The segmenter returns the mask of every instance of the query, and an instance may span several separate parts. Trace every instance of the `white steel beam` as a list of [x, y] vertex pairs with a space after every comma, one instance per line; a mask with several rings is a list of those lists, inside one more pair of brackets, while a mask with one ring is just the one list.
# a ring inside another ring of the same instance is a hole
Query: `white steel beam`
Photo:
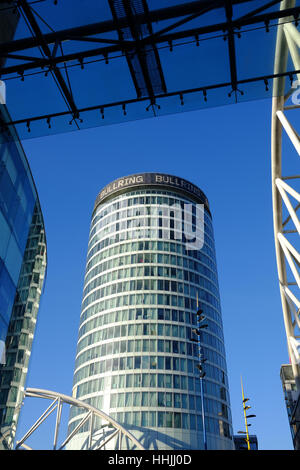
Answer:
[[[285, 23], [284, 26], [284, 31], [287, 43], [289, 50], [295, 69], [298, 70], [300, 69], [300, 57], [298, 49], [299, 46], [297, 45], [299, 33], [292, 23]], [[298, 80], [300, 79], [300, 74], [297, 74]], [[297, 34], [295, 34], [294, 27], [296, 30]]]
[[91, 411], [89, 411], [86, 415], [86, 416], [81, 419], [81, 420], [75, 428], [69, 435], [61, 445], [59, 449], [60, 450], [62, 450], [66, 445], [75, 435], [82, 426], [87, 422], [91, 415]]
[[92, 447], [92, 440], [93, 430], [94, 418], [94, 414], [92, 411], [90, 418], [89, 436], [88, 447], [90, 450]]
[[58, 398], [58, 402], [56, 420], [55, 427], [54, 440], [53, 447], [54, 451], [56, 449], [58, 436], [59, 429], [61, 418], [62, 407], [61, 398]]
[[300, 289], [300, 277], [298, 272], [294, 264], [291, 254], [295, 257], [296, 255], [296, 259], [299, 260], [299, 255], [298, 253], [286, 239], [283, 235], [279, 233], [278, 238], [285, 255], [298, 286]]
[[297, 298], [290, 290], [287, 286], [284, 286], [283, 289], [286, 295], [287, 296], [289, 297], [299, 310], [300, 308], [300, 302]]
[[279, 179], [276, 179], [276, 183], [285, 189], [285, 191], [292, 195], [299, 203], [300, 201], [300, 194], [290, 186], [286, 183], [282, 180], [284, 179], [277, 178]]
[[98, 448], [97, 446], [97, 450], [99, 450], [104, 447], [105, 447], [106, 444], [116, 436], [118, 435], [120, 431], [117, 429], [118, 430], [114, 430], [116, 431], [114, 432], [102, 443], [101, 444]]
[[292, 39], [297, 47], [300, 48], [300, 33], [293, 23], [292, 22], [288, 22], [284, 24], [284, 28], [285, 32], [287, 31], [289, 35]]
[[[285, 204], [290, 215], [299, 234], [300, 234], [300, 223], [294, 208], [293, 207], [289, 199], [286, 194], [286, 191], [283, 185], [289, 186], [280, 179], [281, 178], [276, 178], [275, 180], [275, 184]], [[279, 228], [278, 232], [280, 233], [281, 231]], [[281, 222], [281, 227], [282, 225], [282, 220]]]
[[285, 294], [290, 307], [290, 309], [293, 314], [295, 321], [295, 325], [296, 323], [299, 329], [300, 327], [300, 323], [299, 312], [300, 314], [299, 307], [297, 310], [295, 304], [287, 293]]
[[300, 154], [300, 143], [298, 135], [289, 122], [284, 114], [282, 110], [278, 110], [276, 113], [277, 116], [285, 130], [290, 139], [294, 146], [298, 154], [299, 156]]
[[42, 422], [46, 420], [49, 415], [55, 410], [57, 406], [58, 398], [56, 398], [36, 421], [29, 430], [23, 437], [20, 441], [17, 442], [17, 447], [21, 446], [28, 437], [39, 427]]

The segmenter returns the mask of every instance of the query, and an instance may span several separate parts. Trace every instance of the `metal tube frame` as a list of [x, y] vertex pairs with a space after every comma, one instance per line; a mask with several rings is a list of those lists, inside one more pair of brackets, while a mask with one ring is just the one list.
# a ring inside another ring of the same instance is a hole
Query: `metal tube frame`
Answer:
[[[289, 180], [294, 181], [300, 176], [296, 174], [282, 176], [283, 144], [282, 145], [284, 131], [299, 156], [300, 154], [300, 143], [298, 135], [286, 116], [287, 111], [298, 108], [298, 106], [289, 106], [285, 107], [285, 103], [295, 89], [293, 89], [285, 96], [285, 77], [281, 76], [274, 79], [273, 87], [271, 141], [272, 189], [273, 211], [273, 220], [276, 258], [284, 323], [287, 339], [287, 346], [297, 390], [300, 394], [300, 375], [298, 346], [300, 349], [300, 344], [295, 329], [300, 323], [299, 317], [300, 305], [297, 295], [289, 290], [291, 285], [300, 287], [300, 279], [298, 271], [300, 256], [294, 245], [296, 240], [292, 238], [288, 240], [287, 235], [300, 234], [300, 225], [297, 211], [299, 207], [300, 195], [294, 188], [284, 181]], [[298, 49], [300, 45], [300, 33], [292, 23], [293, 17], [290, 24], [282, 24], [283, 20], [279, 21], [275, 54], [274, 75], [287, 70], [289, 53], [296, 71], [300, 63], [300, 58]], [[283, 0], [280, 5], [281, 10], [294, 8], [296, 0]], [[295, 230], [289, 230], [285, 229], [287, 222], [293, 223]], [[283, 222], [283, 210], [284, 205], [289, 215]], [[294, 207], [289, 196], [296, 200], [298, 204]], [[292, 273], [295, 282], [289, 282], [290, 272]], [[298, 81], [300, 76], [298, 73]]]
[[[51, 399], [52, 402], [38, 419], [25, 434], [20, 440], [16, 442], [16, 449], [23, 448], [33, 450], [24, 442], [31, 436], [57, 407], [57, 412], [54, 433], [53, 451], [57, 448], [59, 429], [61, 421], [62, 409], [64, 404], [82, 408], [86, 413], [72, 432], [67, 437], [57, 450], [62, 450], [77, 433], [82, 426], [87, 422], [89, 422], [88, 450], [100, 450], [112, 439], [118, 435], [118, 450], [121, 450], [122, 438], [125, 436], [132, 442], [133, 446], [139, 450], [145, 450], [142, 444], [126, 429], [120, 424], [104, 412], [88, 404], [69, 396], [57, 392], [41, 389], [29, 388], [24, 391], [24, 397], [31, 397], [47, 399]], [[106, 429], [107, 436], [104, 434], [104, 442], [98, 445], [93, 446], [92, 440], [94, 419], [96, 417], [103, 419], [111, 427]], [[111, 432], [112, 428], [116, 430]]]

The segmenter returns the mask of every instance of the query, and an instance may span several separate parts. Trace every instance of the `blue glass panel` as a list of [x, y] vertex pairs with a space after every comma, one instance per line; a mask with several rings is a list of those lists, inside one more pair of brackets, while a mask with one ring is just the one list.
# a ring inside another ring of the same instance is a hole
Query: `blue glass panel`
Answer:
[[24, 252], [26, 245], [30, 225], [21, 205], [19, 205], [16, 215], [14, 223], [14, 229], [18, 239], [18, 243], [20, 247], [22, 253]]
[[6, 150], [2, 152], [2, 164], [0, 170], [0, 205], [11, 228], [14, 232], [22, 254], [25, 248], [30, 224], [32, 219], [33, 212], [36, 199], [36, 194], [33, 185], [31, 181], [31, 177], [26, 160], [22, 160], [22, 155], [18, 155], [18, 150], [23, 150], [17, 148], [16, 142], [8, 142], [1, 147]]
[[8, 164], [8, 160], [11, 159], [15, 165], [18, 176], [19, 179], [25, 172], [24, 164], [17, 150], [15, 141], [8, 141], [6, 145], [7, 150], [6, 159], [6, 165]]
[[0, 315], [3, 321], [8, 324], [10, 317], [12, 307], [14, 302], [16, 287], [13, 282], [2, 260], [0, 258]]
[[18, 172], [15, 164], [14, 163], [12, 158], [7, 158], [6, 163], [6, 168], [13, 185], [15, 185], [18, 177]]
[[20, 183], [21, 183], [18, 189], [18, 195], [20, 198], [23, 209], [26, 215], [27, 214], [28, 214], [30, 219], [32, 218], [33, 209], [34, 209], [35, 200], [35, 196], [33, 195], [31, 186], [28, 177], [28, 175], [25, 171], [22, 176], [22, 179]]
[[0, 212], [0, 235], [1, 233], [0, 242], [0, 258], [4, 259], [6, 255], [10, 236], [11, 236], [11, 232], [7, 222], [3, 215], [1, 211]]
[[11, 236], [9, 242], [7, 253], [7, 255], [5, 259], [5, 263], [10, 274], [12, 278], [17, 286], [20, 271], [22, 263], [22, 253], [21, 253], [14, 236]]
[[15, 194], [14, 187], [12, 183], [6, 168], [3, 168], [0, 177], [0, 205], [7, 215], [8, 213], [10, 221], [14, 212], [13, 210], [16, 196]]

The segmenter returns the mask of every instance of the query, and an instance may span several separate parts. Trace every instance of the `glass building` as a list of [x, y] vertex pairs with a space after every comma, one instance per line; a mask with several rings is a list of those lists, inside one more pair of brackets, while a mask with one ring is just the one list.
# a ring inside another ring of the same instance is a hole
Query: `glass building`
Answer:
[[8, 449], [12, 447], [21, 406], [39, 305], [46, 269], [46, 243], [43, 218], [36, 189], [25, 154], [13, 127], [7, 125], [10, 119], [5, 106], [1, 104], [0, 109], [0, 269], [0, 404], [0, 449]]
[[[248, 451], [248, 447], [247, 440], [243, 437], [239, 435], [234, 435], [233, 437], [235, 446], [235, 450], [240, 450], [238, 451], [244, 450]], [[258, 443], [257, 436], [255, 435], [249, 435], [249, 438], [250, 450], [258, 450]]]
[[[73, 396], [102, 410], [128, 429], [148, 449], [204, 449], [204, 440], [199, 371], [199, 353], [195, 330], [197, 326], [197, 308], [201, 307], [206, 317], [207, 328], [200, 331], [202, 351], [206, 359], [203, 383], [204, 418], [208, 449], [234, 449], [222, 322], [212, 220], [207, 198], [199, 188], [184, 179], [169, 175], [154, 173], [143, 173], [118, 179], [104, 188], [97, 197], [91, 222], [73, 386]], [[88, 431], [88, 423], [70, 440], [69, 449], [83, 448]], [[76, 407], [70, 409], [69, 434], [75, 429], [83, 415]], [[95, 436], [101, 433], [101, 422], [95, 428]], [[116, 444], [112, 439], [106, 448], [113, 449]]]
[[282, 384], [283, 389], [284, 397], [291, 434], [294, 450], [300, 450], [300, 398], [298, 394], [294, 376], [291, 364], [282, 364], [280, 371], [280, 376]]

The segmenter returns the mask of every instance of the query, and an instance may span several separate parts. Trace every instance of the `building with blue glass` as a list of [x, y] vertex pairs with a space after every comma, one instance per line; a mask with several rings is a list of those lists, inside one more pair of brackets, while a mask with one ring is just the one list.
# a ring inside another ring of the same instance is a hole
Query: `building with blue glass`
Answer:
[[[238, 435], [234, 435], [233, 437], [235, 446], [235, 450], [240, 450], [238, 451], [244, 450], [248, 451], [248, 445], [247, 440], [245, 437]], [[249, 435], [249, 440], [250, 450], [258, 450], [258, 443], [257, 436], [255, 435]]]
[[[91, 223], [74, 375], [73, 396], [105, 412], [125, 427], [148, 449], [204, 449], [204, 433], [208, 449], [234, 449], [225, 352], [211, 211], [206, 196], [198, 187], [179, 177], [156, 173], [143, 173], [121, 178], [106, 186], [97, 197]], [[199, 352], [196, 333], [198, 305], [204, 311], [207, 328], [200, 332], [202, 351], [205, 357], [203, 385], [204, 394], [202, 398], [199, 374]], [[68, 449], [84, 448], [88, 433], [88, 422], [70, 441]], [[79, 407], [70, 410], [69, 434], [75, 429], [83, 415]], [[94, 440], [101, 440], [102, 428], [100, 423], [95, 429]], [[112, 450], [117, 443], [113, 438], [105, 448]], [[124, 440], [121, 448], [128, 449], [129, 443]]]
[[37, 318], [38, 309], [46, 271], [46, 244], [43, 218], [37, 193], [29, 165], [18, 137], [13, 127], [9, 125], [10, 118], [4, 105], [0, 105], [0, 256], [0, 349], [0, 449], [8, 449], [12, 447], [19, 415]]

